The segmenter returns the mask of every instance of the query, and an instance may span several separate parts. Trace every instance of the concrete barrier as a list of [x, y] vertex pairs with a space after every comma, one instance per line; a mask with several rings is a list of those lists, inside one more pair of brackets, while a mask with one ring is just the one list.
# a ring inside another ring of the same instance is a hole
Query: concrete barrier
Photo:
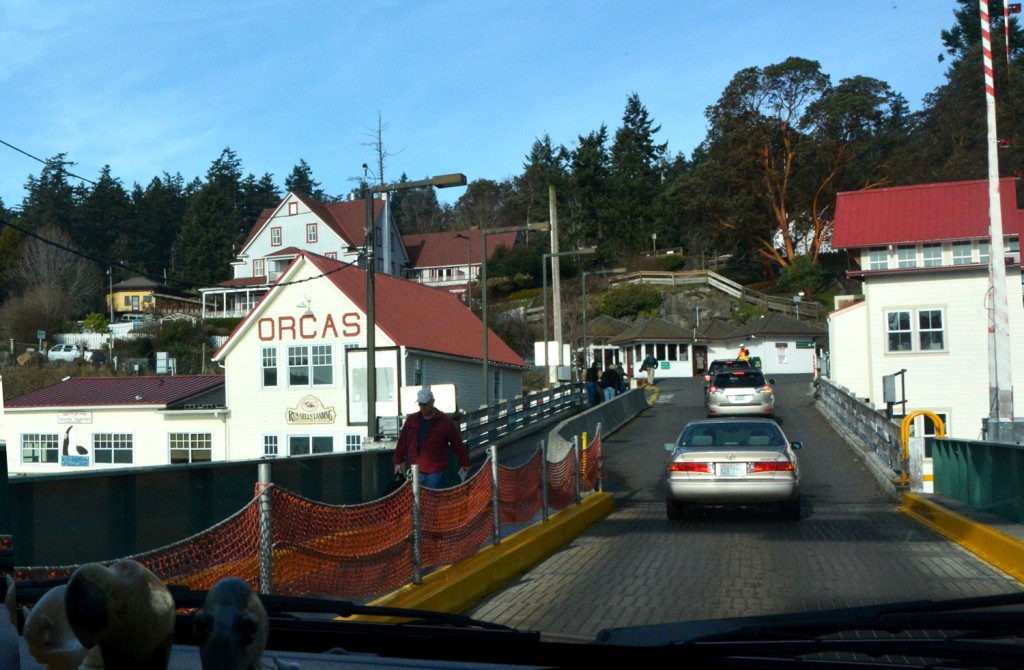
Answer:
[[610, 400], [603, 402], [560, 423], [553, 428], [548, 435], [548, 460], [554, 462], [561, 461], [573, 446], [573, 437], [586, 432], [589, 440], [593, 438], [600, 423], [603, 437], [613, 433], [650, 406], [648, 399], [655, 387], [633, 389]]

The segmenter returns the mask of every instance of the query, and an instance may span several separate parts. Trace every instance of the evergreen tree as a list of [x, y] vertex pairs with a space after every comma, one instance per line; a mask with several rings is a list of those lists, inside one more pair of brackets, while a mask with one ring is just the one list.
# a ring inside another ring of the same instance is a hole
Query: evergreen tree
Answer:
[[211, 285], [227, 279], [230, 275], [230, 264], [237, 250], [238, 239], [244, 227], [241, 197], [241, 173], [240, 162], [232, 150], [226, 148], [206, 173], [206, 179], [189, 201], [182, 226], [175, 244], [176, 250], [181, 256], [182, 265], [180, 275], [183, 279], [198, 285]]
[[293, 167], [292, 171], [284, 181], [284, 187], [287, 192], [293, 192], [308, 196], [318, 201], [323, 202], [328, 200], [326, 193], [320, 188], [321, 183], [313, 179], [311, 167], [301, 158], [299, 163]]
[[162, 178], [154, 177], [144, 190], [137, 183], [133, 190], [132, 199], [136, 220], [136, 229], [130, 239], [138, 247], [135, 256], [138, 267], [152, 275], [171, 274], [171, 249], [181, 227], [187, 206], [183, 179], [180, 174], [171, 175], [165, 172]]
[[621, 127], [617, 130], [611, 147], [608, 212], [610, 228], [608, 240], [621, 252], [636, 252], [649, 248], [651, 237], [663, 227], [663, 205], [660, 196], [667, 143], [657, 144], [654, 140], [655, 134], [660, 131], [660, 126], [655, 126], [637, 93], [628, 96]]
[[137, 261], [134, 242], [137, 231], [133, 230], [133, 210], [130, 198], [120, 181], [111, 176], [109, 166], [104, 166], [99, 177], [93, 186], [87, 189], [79, 207], [76, 218], [77, 224], [72, 232], [76, 244], [85, 254], [95, 259], [112, 259], [132, 264]]
[[608, 185], [610, 170], [610, 154], [607, 146], [608, 138], [607, 127], [603, 123], [599, 129], [579, 138], [576, 149], [571, 152], [569, 160], [570, 174], [567, 197], [569, 214], [573, 223], [572, 229], [575, 239], [570, 238], [570, 245], [575, 246], [596, 245], [602, 250], [607, 221]]
[[65, 160], [66, 154], [62, 153], [48, 159], [38, 178], [29, 176], [25, 185], [26, 195], [23, 201], [21, 221], [30, 230], [38, 230], [46, 226], [55, 226], [69, 232], [75, 228], [77, 207], [82, 193], [68, 182], [66, 168], [75, 164]]

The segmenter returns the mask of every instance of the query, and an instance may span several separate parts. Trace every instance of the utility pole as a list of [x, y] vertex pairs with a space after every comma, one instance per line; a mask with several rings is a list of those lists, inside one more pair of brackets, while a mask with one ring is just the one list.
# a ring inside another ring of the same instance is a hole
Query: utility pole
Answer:
[[[560, 288], [559, 234], [558, 230], [556, 193], [554, 185], [549, 185], [549, 219], [551, 228], [550, 243], [552, 263], [552, 306], [554, 329], [554, 341], [558, 343], [557, 361], [555, 365], [559, 366], [563, 365], [561, 345], [562, 339], [562, 330]], [[548, 334], [545, 327], [544, 339], [545, 355], [545, 365], [551, 365], [547, 360]]]

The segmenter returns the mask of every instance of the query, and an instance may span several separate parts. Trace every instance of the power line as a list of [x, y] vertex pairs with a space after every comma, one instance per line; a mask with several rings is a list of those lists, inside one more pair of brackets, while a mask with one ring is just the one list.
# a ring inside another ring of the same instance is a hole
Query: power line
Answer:
[[[0, 143], [20, 153], [45, 165], [50, 165], [52, 161], [45, 160], [27, 152], [1, 139], [0, 138]], [[63, 170], [67, 175], [96, 186], [96, 182], [66, 170]], [[65, 161], [61, 161], [62, 166], [70, 163]]]

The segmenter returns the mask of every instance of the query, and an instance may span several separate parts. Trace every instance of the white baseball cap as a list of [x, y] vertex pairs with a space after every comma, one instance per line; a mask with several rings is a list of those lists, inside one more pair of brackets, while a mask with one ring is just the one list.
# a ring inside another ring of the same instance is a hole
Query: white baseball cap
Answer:
[[428, 389], [420, 389], [417, 394], [417, 404], [425, 404], [429, 403], [434, 400], [434, 396], [432, 392]]

